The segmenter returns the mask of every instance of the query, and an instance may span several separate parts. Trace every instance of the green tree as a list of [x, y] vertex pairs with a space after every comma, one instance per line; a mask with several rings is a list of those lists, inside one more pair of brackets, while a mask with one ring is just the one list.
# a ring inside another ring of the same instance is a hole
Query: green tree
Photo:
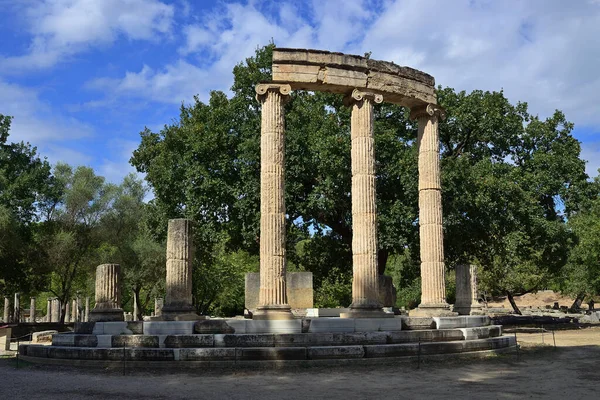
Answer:
[[92, 168], [80, 166], [74, 169], [66, 164], [58, 163], [54, 169], [54, 176], [61, 188], [62, 195], [53, 202], [46, 202], [44, 212], [48, 219], [37, 228], [36, 239], [43, 253], [41, 260], [52, 272], [48, 290], [58, 298], [62, 305], [61, 322], [64, 321], [66, 305], [79, 288], [85, 288], [84, 283], [93, 273], [91, 266], [96, 252], [102, 241], [97, 231], [102, 217], [110, 208], [115, 186], [106, 183], [103, 177], [96, 175]]
[[47, 270], [44, 266], [36, 261], [39, 254], [39, 250], [33, 240], [33, 233], [36, 223], [41, 218], [40, 205], [48, 198], [57, 197], [56, 186], [48, 162], [39, 158], [36, 148], [27, 143], [12, 143], [8, 141], [12, 118], [0, 114], [0, 292], [9, 293], [18, 291], [26, 293], [34, 293], [43, 286]]

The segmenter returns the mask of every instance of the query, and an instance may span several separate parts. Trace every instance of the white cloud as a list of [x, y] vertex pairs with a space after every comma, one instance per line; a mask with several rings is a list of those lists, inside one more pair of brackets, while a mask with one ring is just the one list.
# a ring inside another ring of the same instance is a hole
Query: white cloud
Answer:
[[5, 72], [19, 72], [25, 69], [47, 68], [91, 46], [111, 44], [121, 35], [130, 40], [154, 40], [158, 37], [170, 34], [172, 28], [174, 8], [157, 0], [47, 0], [42, 2], [28, 3], [19, 11], [23, 13], [29, 25], [28, 32], [32, 37], [28, 52], [22, 55], [0, 58], [0, 68]]
[[112, 157], [113, 158], [103, 158], [97, 169], [99, 175], [104, 176], [108, 182], [119, 184], [121, 183], [124, 177], [130, 173], [134, 173], [138, 175], [134, 167], [128, 164], [134, 150], [136, 150], [139, 144], [138, 141], [118, 139], [113, 139], [107, 144], [107, 148]]

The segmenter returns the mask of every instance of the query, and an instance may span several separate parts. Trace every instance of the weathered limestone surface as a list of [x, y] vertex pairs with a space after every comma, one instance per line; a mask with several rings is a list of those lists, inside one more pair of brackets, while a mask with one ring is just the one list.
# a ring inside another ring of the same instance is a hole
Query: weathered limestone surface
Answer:
[[289, 83], [292, 89], [314, 90], [345, 94], [354, 88], [366, 91], [382, 94], [386, 97], [386, 102], [396, 103], [410, 108], [423, 104], [436, 103], [434, 78], [426, 73], [407, 67], [402, 67], [390, 62], [380, 61], [358, 56], [317, 50], [277, 48], [273, 52], [273, 81]]
[[49, 298], [47, 300], [47, 312], [45, 318], [45, 322], [52, 322], [52, 300], [53, 299]]
[[4, 300], [3, 320], [3, 322], [7, 323], [8, 321], [9, 323], [10, 309], [10, 297], [5, 295]]
[[351, 157], [352, 179], [351, 193], [352, 197], [352, 217], [353, 235], [352, 239], [353, 267], [352, 302], [349, 313], [342, 313], [340, 317], [373, 317], [373, 311], [381, 316], [387, 316], [382, 310], [382, 305], [379, 300], [379, 279], [377, 263], [376, 180], [375, 175], [374, 124], [373, 103], [382, 103], [383, 99], [382, 95], [361, 91], [355, 88], [351, 95], [345, 98], [345, 103], [352, 107], [351, 126]]
[[102, 264], [97, 267], [96, 274], [95, 297], [95, 306], [89, 315], [89, 320], [93, 322], [108, 321], [123, 321], [124, 318], [123, 311], [120, 306], [120, 264]]
[[285, 226], [285, 203], [284, 199], [285, 191], [284, 171], [285, 157], [284, 122], [284, 104], [291, 90], [290, 85], [260, 84], [256, 86], [257, 99], [261, 104], [261, 200], [260, 241], [260, 281], [259, 304], [253, 318], [260, 319], [289, 319], [293, 317], [287, 298], [286, 279]]
[[90, 301], [89, 297], [86, 297], [85, 302], [84, 322], [89, 322]]
[[34, 323], [36, 322], [36, 315], [35, 317], [36, 311], [36, 301], [34, 297], [31, 297], [30, 300], [30, 311], [29, 322]]
[[161, 315], [164, 302], [163, 298], [155, 298], [154, 313], [155, 317], [156, 315], [157, 317]]
[[166, 295], [161, 317], [164, 320], [195, 319], [201, 318], [195, 314], [192, 302], [192, 266], [194, 255], [192, 221], [188, 219], [173, 219], [168, 221], [166, 275]]
[[437, 106], [431, 104], [414, 108], [411, 113], [411, 118], [418, 120], [419, 131], [418, 138], [419, 157], [418, 161], [419, 177], [419, 210], [420, 244], [422, 292], [419, 308], [412, 311], [410, 315], [425, 316], [433, 316], [452, 315], [450, 308], [446, 301], [445, 284], [445, 271], [443, 241], [441, 191], [440, 174], [439, 145], [438, 118], [443, 118], [443, 111]]
[[51, 313], [50, 322], [58, 322], [60, 321], [60, 317], [61, 309], [60, 311], [61, 305], [60, 300], [57, 298], [53, 298], [51, 304]]
[[454, 307], [454, 311], [461, 315], [477, 315], [483, 313], [482, 306], [478, 303], [477, 284], [477, 269], [475, 265], [461, 264], [456, 266], [456, 301]]
[[20, 312], [20, 293], [15, 293], [14, 296], [14, 305], [13, 322], [18, 323], [20, 322], [21, 313]]
[[67, 299], [65, 307], [65, 316], [64, 321], [65, 323], [69, 323], [70, 322], [71, 314], [71, 310], [70, 305]]
[[71, 315], [70, 322], [77, 322], [78, 316], [78, 312], [77, 301], [76, 299], [72, 299], [71, 305], [72, 303], [71, 311]]
[[[305, 309], [314, 307], [313, 296], [313, 274], [310, 272], [286, 272], [286, 287], [288, 303], [292, 309]], [[252, 312], [254, 312], [259, 303], [260, 277], [260, 273], [246, 273], [245, 278], [245, 307]]]
[[379, 275], [379, 300], [383, 307], [395, 307], [397, 298], [396, 289], [393, 284], [392, 276], [383, 275]]

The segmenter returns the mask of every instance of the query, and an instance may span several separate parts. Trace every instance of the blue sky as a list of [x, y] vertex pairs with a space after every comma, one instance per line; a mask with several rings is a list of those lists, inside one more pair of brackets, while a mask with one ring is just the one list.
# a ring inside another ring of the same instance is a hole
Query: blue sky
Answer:
[[58, 161], [92, 166], [109, 180], [115, 182], [134, 169], [127, 163], [145, 125], [155, 130], [177, 118], [181, 102], [190, 102], [195, 94], [205, 101], [211, 89], [228, 90], [232, 82], [232, 67], [272, 40], [280, 47], [305, 47], [359, 54], [372, 51], [371, 57], [417, 68], [434, 76], [438, 84], [461, 90], [504, 90], [510, 101], [527, 101], [531, 112], [545, 118], [560, 108], [576, 126], [574, 134], [582, 143], [582, 156], [588, 160], [588, 174], [595, 176], [600, 165], [600, 115], [597, 97], [600, 85], [600, 0], [501, 0], [362, 0], [276, 1], [102, 0], [0, 0], [0, 113], [14, 116], [10, 140], [30, 142], [53, 163]]

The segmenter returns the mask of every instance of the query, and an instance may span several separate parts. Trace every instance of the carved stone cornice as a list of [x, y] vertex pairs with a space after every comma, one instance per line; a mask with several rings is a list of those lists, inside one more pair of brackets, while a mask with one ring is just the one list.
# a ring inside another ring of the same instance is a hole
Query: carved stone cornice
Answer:
[[354, 89], [351, 93], [345, 96], [343, 100], [344, 105], [349, 106], [353, 105], [353, 104], [364, 100], [365, 99], [369, 99], [373, 102], [379, 104], [383, 102], [383, 95], [377, 93], [365, 91], [358, 89]]
[[256, 93], [256, 101], [262, 102], [266, 96], [267, 92], [271, 90], [275, 91], [279, 91], [280, 95], [289, 96], [292, 90], [290, 84], [266, 83], [261, 83], [256, 85], [255, 89]]
[[443, 120], [446, 116], [444, 109], [438, 105], [429, 103], [429, 104], [417, 106], [412, 108], [410, 114], [410, 119], [414, 120], [423, 117], [431, 117], [435, 116], [439, 119]]

